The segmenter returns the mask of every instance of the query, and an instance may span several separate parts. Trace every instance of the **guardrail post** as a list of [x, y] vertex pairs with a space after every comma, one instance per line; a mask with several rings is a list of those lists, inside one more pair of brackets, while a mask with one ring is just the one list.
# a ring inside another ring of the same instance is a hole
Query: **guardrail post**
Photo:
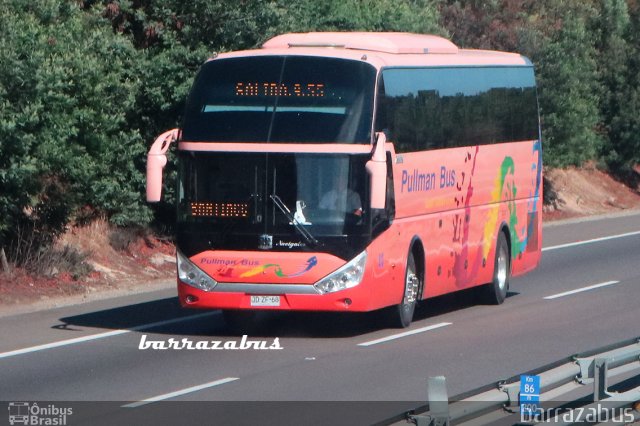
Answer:
[[449, 426], [450, 422], [450, 418], [448, 396], [446, 385], [446, 378], [443, 376], [429, 377], [427, 383], [428, 387], [427, 390], [429, 407], [428, 414], [420, 415], [411, 415], [408, 419], [418, 426]]
[[577, 382], [584, 385], [589, 384], [593, 382], [594, 369], [593, 364], [593, 360], [588, 358], [575, 358], [575, 362], [576, 362], [580, 369], [580, 374], [576, 378]]
[[428, 377], [428, 390], [429, 410], [432, 416], [432, 424], [435, 426], [449, 425], [449, 421], [450, 417], [449, 412], [449, 408], [448, 395], [446, 385], [446, 379], [444, 376]]
[[608, 359], [604, 358], [596, 358], [594, 362], [594, 401], [600, 401], [611, 396], [611, 395], [608, 391], [608, 381], [607, 377], [608, 365]]

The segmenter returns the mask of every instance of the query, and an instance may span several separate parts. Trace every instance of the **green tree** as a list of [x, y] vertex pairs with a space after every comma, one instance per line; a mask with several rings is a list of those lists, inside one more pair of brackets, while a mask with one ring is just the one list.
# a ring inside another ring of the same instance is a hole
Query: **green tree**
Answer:
[[601, 138], [596, 132], [599, 119], [598, 109], [599, 93], [595, 41], [587, 26], [588, 21], [596, 12], [586, 4], [570, 3], [558, 3], [548, 8], [547, 22], [553, 22], [557, 27], [546, 40], [539, 55], [533, 59], [538, 64], [540, 93], [540, 106], [543, 119], [543, 136], [545, 144], [545, 161], [551, 166], [582, 165], [585, 161], [596, 159], [601, 143]]
[[601, 0], [599, 18], [594, 21], [594, 29], [599, 36], [598, 45], [599, 54], [598, 58], [599, 80], [601, 84], [601, 96], [600, 111], [605, 142], [602, 153], [605, 160], [612, 169], [624, 173], [640, 161], [640, 80], [638, 76], [640, 71], [638, 56], [640, 52], [638, 45], [640, 38], [638, 34], [638, 6], [631, 10], [635, 12], [632, 16], [625, 0]]
[[299, 0], [292, 2], [279, 0], [279, 10], [287, 10], [284, 16], [289, 18], [282, 27], [277, 28], [278, 32], [332, 31], [399, 31], [421, 33], [443, 33], [438, 23], [438, 13], [435, 1], [421, 0], [331, 0], [320, 2], [312, 0]]
[[126, 37], [114, 33], [106, 20], [95, 10], [83, 10], [74, 2], [10, 0], [0, 12], [0, 24], [4, 28], [0, 50], [3, 60], [0, 66], [0, 92], [3, 96], [0, 118], [0, 177], [3, 187], [0, 197], [0, 232], [4, 241], [19, 239], [18, 230], [27, 229], [44, 244], [59, 232], [82, 206], [87, 206], [119, 223], [146, 223], [151, 219], [150, 210], [139, 200], [144, 178], [130, 159], [141, 156], [146, 150], [138, 130], [130, 127], [127, 119], [135, 114], [135, 99], [142, 81], [135, 72], [138, 53]]

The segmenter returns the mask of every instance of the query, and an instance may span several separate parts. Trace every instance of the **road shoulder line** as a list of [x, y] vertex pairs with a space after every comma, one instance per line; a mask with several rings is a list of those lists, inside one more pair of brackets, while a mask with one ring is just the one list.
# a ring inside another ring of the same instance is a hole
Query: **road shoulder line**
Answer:
[[609, 281], [601, 283], [568, 291], [544, 297], [543, 299], [547, 300], [551, 300], [563, 297], [596, 289], [603, 287], [614, 285], [620, 283], [620, 281]]
[[420, 328], [413, 330], [388, 336], [370, 341], [357, 344], [359, 346], [366, 347], [398, 339], [404, 337], [429, 331], [452, 325], [452, 323], [448, 322], [442, 322], [442, 323]]
[[122, 408], [135, 408], [152, 403], [161, 401], [169, 399], [213, 387], [239, 380], [239, 378], [231, 377], [218, 380], [195, 386], [160, 395], [156, 396], [132, 403], [128, 404], [122, 406]]
[[640, 235], [640, 231], [636, 231], [632, 232], [604, 237], [597, 238], [581, 241], [576, 242], [557, 245], [556, 246], [544, 247], [542, 248], [542, 252], [555, 250], [560, 249], [589, 244], [616, 239], [627, 237], [631, 236]]

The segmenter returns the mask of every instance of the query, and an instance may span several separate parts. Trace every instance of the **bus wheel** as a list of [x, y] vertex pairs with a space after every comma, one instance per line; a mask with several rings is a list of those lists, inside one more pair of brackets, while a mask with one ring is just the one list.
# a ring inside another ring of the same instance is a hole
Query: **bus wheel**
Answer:
[[485, 286], [484, 297], [486, 303], [497, 305], [502, 304], [506, 297], [509, 286], [510, 268], [510, 255], [509, 248], [505, 234], [500, 232], [497, 242], [493, 278], [491, 282]]
[[416, 306], [420, 284], [420, 280], [416, 272], [416, 267], [413, 252], [410, 252], [407, 261], [407, 265], [405, 275], [405, 282], [402, 302], [394, 308], [394, 318], [395, 326], [399, 328], [406, 328], [411, 324]]

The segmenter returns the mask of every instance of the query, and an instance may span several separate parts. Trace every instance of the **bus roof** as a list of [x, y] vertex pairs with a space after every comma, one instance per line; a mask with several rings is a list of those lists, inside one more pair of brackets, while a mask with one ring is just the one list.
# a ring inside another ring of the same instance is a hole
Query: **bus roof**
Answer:
[[459, 51], [458, 47], [450, 41], [441, 37], [430, 35], [403, 33], [329, 32], [314, 32], [310, 33], [293, 33], [277, 36], [264, 43], [263, 48], [327, 47], [340, 48], [398, 54], [424, 54], [428, 53], [455, 54]]
[[263, 44], [262, 49], [226, 53], [218, 56], [218, 58], [272, 55], [293, 55], [334, 57], [360, 60], [364, 58], [378, 68], [389, 66], [475, 66], [510, 65], [531, 66], [530, 59], [518, 54], [485, 50], [461, 49], [449, 40], [433, 35], [391, 32], [311, 32], [309, 33], [293, 33], [276, 36]]

